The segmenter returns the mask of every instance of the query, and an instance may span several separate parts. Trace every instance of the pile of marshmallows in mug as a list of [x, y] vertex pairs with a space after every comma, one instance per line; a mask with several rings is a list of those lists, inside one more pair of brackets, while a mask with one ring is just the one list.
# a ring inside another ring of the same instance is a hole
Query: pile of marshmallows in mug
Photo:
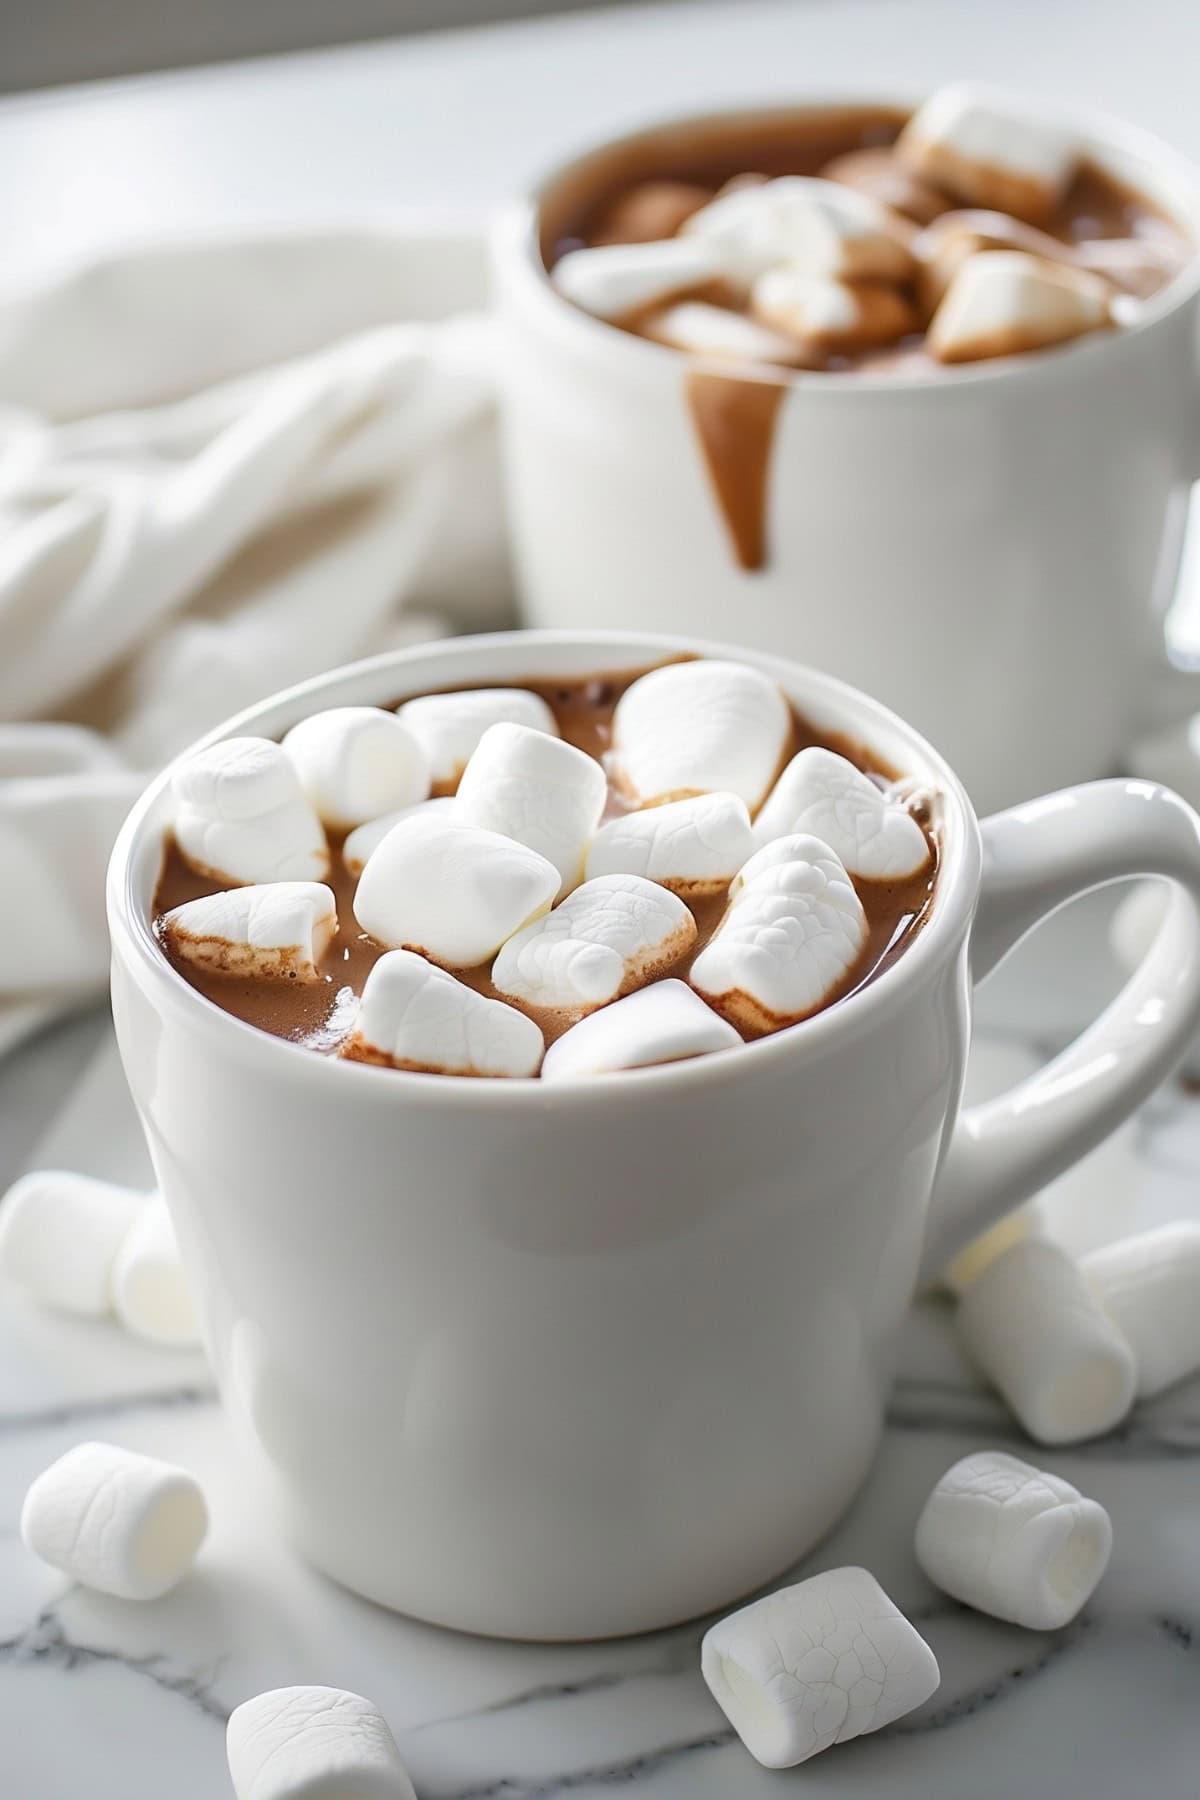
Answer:
[[[923, 830], [899, 800], [842, 757], [815, 745], [798, 752], [779, 773], [792, 731], [791, 709], [776, 682], [747, 665], [706, 659], [656, 668], [629, 685], [614, 709], [609, 767], [560, 738], [549, 707], [527, 689], [490, 689], [420, 696], [391, 713], [372, 707], [336, 707], [305, 718], [278, 744], [263, 738], [231, 738], [189, 757], [174, 774], [176, 845], [187, 863], [214, 879], [241, 884], [172, 908], [159, 926], [177, 960], [266, 982], [321, 980], [320, 962], [340, 930], [332, 891], [319, 879], [330, 869], [326, 830], [347, 831], [341, 855], [356, 880], [356, 924], [386, 951], [370, 969], [342, 1056], [445, 1074], [561, 1080], [689, 1058], [741, 1045], [737, 1028], [769, 1032], [806, 1016], [830, 999], [861, 957], [869, 922], [851, 878], [905, 879], [932, 862]], [[687, 900], [729, 893], [729, 907], [684, 980], [659, 978], [691, 950], [698, 929]], [[453, 973], [487, 964], [497, 1000], [479, 993]], [[610, 778], [636, 809], [602, 824]], [[574, 1021], [547, 1052], [538, 1013]], [[430, 800], [431, 784], [456, 791]]]
[[[585, 311], [613, 321], [639, 314], [642, 333], [685, 351], [776, 365], [879, 348], [920, 330], [923, 321], [905, 290], [914, 283], [929, 324], [924, 348], [939, 362], [950, 364], [1047, 347], [1134, 317], [1137, 302], [1116, 290], [1132, 272], [1131, 251], [1147, 256], [1146, 246], [1067, 246], [1026, 221], [1050, 221], [1080, 164], [1080, 147], [1072, 134], [1028, 113], [1014, 100], [965, 83], [937, 91], [908, 122], [895, 146], [899, 166], [981, 212], [949, 214], [921, 231], [869, 194], [834, 180], [788, 176], [752, 183], [741, 177], [689, 217], [671, 239], [590, 246], [566, 253], [551, 271], [557, 290]], [[746, 314], [697, 300], [671, 302], [671, 296], [716, 281], [745, 298]]]

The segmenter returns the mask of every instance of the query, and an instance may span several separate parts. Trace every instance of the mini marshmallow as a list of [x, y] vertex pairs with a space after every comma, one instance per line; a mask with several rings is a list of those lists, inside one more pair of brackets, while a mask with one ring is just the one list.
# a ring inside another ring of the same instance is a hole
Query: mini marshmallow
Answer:
[[282, 881], [235, 888], [187, 901], [164, 915], [160, 929], [164, 942], [176, 958], [215, 973], [254, 978], [311, 981], [319, 979], [318, 965], [338, 929], [335, 899], [329, 887], [316, 882]]
[[785, 263], [805, 274], [855, 280], [903, 281], [913, 273], [914, 263], [896, 221], [868, 195], [846, 185], [818, 178], [786, 176], [723, 193], [691, 216], [683, 227], [680, 242], [699, 240], [715, 248], [729, 271], [751, 280], [773, 265]]
[[473, 967], [488, 961], [509, 937], [548, 910], [560, 887], [560, 872], [543, 855], [509, 838], [461, 821], [456, 812], [449, 818], [421, 813], [399, 821], [373, 851], [359, 879], [353, 908], [361, 927], [385, 947], [416, 950], [433, 961], [451, 967]]
[[1018, 98], [964, 82], [938, 89], [912, 117], [897, 140], [896, 153], [914, 172], [975, 206], [992, 208], [1037, 222], [1049, 218], [1061, 200], [1078, 167], [1080, 148], [1074, 133], [1043, 120]]
[[917, 1560], [929, 1579], [941, 1590], [974, 1609], [1035, 1631], [1057, 1630], [1076, 1616], [1090, 1597], [1108, 1565], [1112, 1543], [1111, 1522], [1105, 1509], [1062, 1479], [1000, 1451], [980, 1451], [954, 1464], [933, 1488], [917, 1523], [915, 1545]]
[[103, 1317], [112, 1309], [111, 1283], [114, 1260], [146, 1201], [146, 1195], [81, 1175], [55, 1169], [28, 1173], [9, 1189], [0, 1207], [0, 1273], [44, 1305], [88, 1317]]
[[302, 788], [324, 825], [346, 830], [388, 812], [416, 804], [428, 797], [430, 786], [429, 757], [421, 741], [407, 723], [392, 713], [371, 706], [346, 706], [321, 711], [303, 720], [284, 736], [282, 747], [296, 768]]
[[850, 873], [871, 880], [901, 880], [918, 874], [931, 860], [930, 846], [916, 820], [849, 760], [825, 748], [813, 746], [800, 751], [786, 767], [754, 822], [755, 841], [762, 847], [777, 838], [796, 833], [810, 833], [830, 846]]
[[844, 867], [826, 845], [812, 838], [787, 839], [791, 860], [774, 860], [742, 882], [716, 932], [694, 961], [690, 976], [693, 987], [743, 1030], [768, 1032], [806, 1017], [836, 992], [858, 959], [868, 934], [866, 915]]
[[182, 1468], [105, 1443], [84, 1442], [47, 1467], [28, 1489], [19, 1524], [24, 1545], [35, 1555], [86, 1587], [123, 1599], [153, 1600], [169, 1592], [190, 1568], [207, 1531], [209, 1514], [196, 1479]]
[[112, 1270], [112, 1301], [119, 1320], [131, 1333], [150, 1342], [171, 1346], [191, 1345], [200, 1341], [195, 1311], [170, 1216], [162, 1196], [155, 1195], [145, 1204], [118, 1251]]
[[553, 712], [539, 695], [521, 688], [494, 688], [424, 695], [404, 703], [397, 710], [397, 717], [419, 738], [429, 760], [434, 785], [454, 788], [485, 731], [495, 723], [518, 724], [557, 738], [559, 731]]
[[940, 1671], [932, 1650], [868, 1571], [855, 1566], [827, 1571], [755, 1601], [712, 1626], [701, 1641], [701, 1671], [710, 1691], [751, 1754], [767, 1768], [791, 1768], [832, 1746], [879, 1729], [925, 1702], [940, 1685]]
[[945, 364], [982, 360], [1047, 348], [1108, 327], [1112, 322], [1109, 284], [1090, 273], [1016, 251], [991, 251], [968, 257], [955, 272], [931, 322], [925, 344], [932, 355]]
[[830, 354], [847, 353], [892, 343], [919, 329], [921, 321], [911, 301], [899, 289], [880, 282], [850, 282], [832, 277], [818, 276], [785, 264], [768, 269], [754, 281], [750, 302], [755, 317], [770, 328], [794, 338], [812, 350]]
[[555, 1041], [547, 1050], [541, 1073], [543, 1081], [565, 1080], [686, 1060], [742, 1044], [735, 1028], [719, 1017], [680, 979], [658, 980], [586, 1016]]
[[701, 301], [679, 302], [650, 315], [640, 325], [642, 334], [670, 347], [695, 355], [753, 363], [795, 365], [801, 354], [796, 341], [780, 332], [773, 331], [741, 313]]
[[387, 1724], [369, 1701], [354, 1693], [326, 1687], [298, 1686], [269, 1691], [244, 1702], [233, 1711], [227, 1727], [226, 1752], [236, 1800], [415, 1800], [415, 1794]]
[[607, 800], [607, 783], [602, 766], [583, 751], [541, 731], [505, 721], [485, 730], [465, 769], [455, 797], [455, 817], [465, 824], [498, 833], [536, 852], [554, 864], [560, 875], [560, 893], [566, 892], [581, 880], [586, 848], [599, 823]]
[[544, 1046], [539, 1026], [516, 1009], [482, 995], [412, 952], [397, 949], [381, 957], [370, 970], [363, 989], [354, 1032], [340, 1053], [348, 1058], [434, 1073], [502, 1077], [532, 1076], [537, 1072]]
[[284, 880], [322, 880], [329, 871], [329, 855], [321, 823], [302, 790], [293, 762], [280, 745], [262, 738], [245, 737], [224, 740], [192, 755], [177, 766], [171, 780], [177, 807], [173, 830], [183, 858], [200, 873], [235, 885]]
[[1044, 1210], [1035, 1198], [1006, 1216], [967, 1245], [942, 1271], [941, 1280], [950, 1292], [960, 1297], [989, 1266], [1014, 1245], [1031, 1237], [1044, 1235]]
[[587, 878], [619, 873], [641, 875], [689, 899], [720, 894], [751, 854], [755, 845], [745, 802], [732, 793], [703, 794], [615, 817], [600, 828], [589, 846], [585, 865]]
[[1085, 1255], [1080, 1266], [1088, 1286], [1131, 1347], [1137, 1367], [1137, 1394], [1149, 1398], [1200, 1369], [1200, 1224], [1190, 1220], [1176, 1222], [1106, 1245]]
[[592, 246], [568, 252], [555, 264], [551, 274], [552, 283], [563, 296], [582, 309], [603, 319], [616, 319], [705, 284], [721, 276], [723, 264], [717, 247], [694, 237], [677, 237], [645, 243]]
[[978, 209], [948, 211], [914, 239], [914, 250], [920, 265], [919, 285], [925, 303], [931, 311], [944, 295], [958, 269], [972, 256], [985, 251], [1010, 250], [1022, 251], [1046, 261], [1078, 266], [1078, 246], [1072, 245], [1004, 213]]
[[346, 836], [342, 849], [342, 861], [348, 873], [355, 878], [359, 877], [371, 855], [395, 825], [403, 819], [420, 815], [450, 817], [454, 806], [453, 795], [429, 799], [370, 820], [356, 828]]
[[843, 154], [826, 165], [821, 172], [822, 178], [844, 184], [865, 194], [877, 203], [920, 225], [927, 225], [951, 207], [952, 202], [936, 188], [918, 178], [890, 148], [869, 148]]
[[611, 763], [616, 785], [645, 804], [716, 792], [732, 792], [752, 810], [761, 802], [778, 769], [791, 733], [791, 714], [782, 692], [770, 678], [749, 666], [714, 659], [665, 665], [639, 678], [622, 695], [613, 714]]
[[1073, 1443], [1100, 1436], [1122, 1420], [1133, 1402], [1137, 1379], [1133, 1352], [1091, 1291], [1078, 1265], [1063, 1251], [1048, 1242], [1030, 1239], [1015, 1244], [983, 1270], [967, 1289], [959, 1303], [956, 1319], [959, 1336], [973, 1362], [1001, 1393], [1027, 1432], [1038, 1441], [1049, 1445]]
[[644, 984], [677, 961], [694, 944], [696, 923], [687, 905], [669, 890], [637, 875], [610, 874], [587, 881], [550, 912], [515, 934], [501, 949], [493, 964], [492, 981], [499, 992], [537, 1009], [592, 1009]]

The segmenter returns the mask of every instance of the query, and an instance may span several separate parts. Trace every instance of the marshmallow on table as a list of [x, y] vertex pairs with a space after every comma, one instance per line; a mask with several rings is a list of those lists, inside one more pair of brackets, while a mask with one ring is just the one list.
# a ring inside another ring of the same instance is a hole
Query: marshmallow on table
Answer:
[[547, 1050], [541, 1073], [543, 1081], [569, 1080], [599, 1074], [686, 1060], [742, 1044], [737, 1030], [717, 1015], [680, 979], [659, 980], [587, 1015], [555, 1041]]
[[347, 872], [355, 878], [359, 877], [371, 855], [395, 825], [403, 819], [420, 815], [450, 817], [454, 804], [453, 796], [440, 796], [382, 815], [357, 827], [346, 836], [342, 848], [342, 859]]
[[149, 1198], [127, 1235], [114, 1261], [111, 1284], [113, 1307], [122, 1324], [136, 1336], [161, 1345], [180, 1346], [198, 1343], [199, 1335], [195, 1310], [180, 1256], [178, 1244], [168, 1210], [160, 1195]]
[[1086, 1283], [1132, 1349], [1137, 1369], [1137, 1394], [1149, 1398], [1200, 1369], [1200, 1223], [1181, 1220], [1107, 1245], [1085, 1255], [1080, 1265]]
[[969, 256], [955, 272], [930, 324], [926, 341], [929, 352], [943, 364], [982, 360], [1052, 347], [1112, 325], [1111, 289], [1100, 277], [1020, 251], [989, 251]]
[[267, 1691], [239, 1705], [230, 1716], [226, 1738], [227, 1757], [236, 1800], [416, 1800], [389, 1726], [369, 1701], [354, 1693], [326, 1687], [298, 1686]]
[[702, 242], [713, 247], [730, 273], [752, 279], [773, 265], [785, 263], [807, 274], [852, 280], [906, 281], [915, 266], [899, 223], [871, 197], [847, 185], [819, 178], [784, 176], [758, 184], [742, 186], [718, 196], [686, 220], [678, 242]]
[[592, 878], [574, 891], [553, 910], [516, 933], [502, 947], [493, 964], [492, 979], [497, 991], [536, 1009], [591, 1009], [647, 982], [674, 963], [692, 946], [696, 935], [695, 919], [686, 904], [664, 887], [637, 875], [615, 874]]
[[833, 1746], [877, 1730], [924, 1703], [940, 1686], [940, 1671], [932, 1650], [868, 1571], [857, 1566], [829, 1570], [749, 1604], [710, 1627], [701, 1644], [701, 1670], [710, 1691], [751, 1754], [768, 1768], [790, 1768]]
[[1003, 1396], [1029, 1435], [1048, 1445], [1075, 1443], [1103, 1434], [1122, 1420], [1134, 1401], [1137, 1379], [1133, 1352], [1090, 1289], [1082, 1271], [1066, 1253], [1050, 1243], [1031, 1239], [1015, 1244], [983, 1270], [962, 1295], [955, 1318], [959, 1336], [973, 1362]]
[[285, 880], [322, 880], [329, 872], [329, 854], [322, 825], [301, 787], [295, 767], [282, 747], [265, 738], [242, 737], [224, 740], [190, 756], [176, 766], [171, 780], [176, 804], [175, 840], [184, 859], [201, 874], [232, 883], [247, 884]]
[[899, 289], [877, 281], [851, 282], [833, 277], [814, 275], [790, 265], [778, 265], [767, 270], [754, 281], [750, 303], [755, 317], [768, 327], [795, 339], [814, 352], [849, 353], [893, 343], [920, 328], [921, 321], [911, 301]]
[[588, 848], [585, 870], [587, 878], [619, 873], [640, 875], [690, 899], [721, 893], [754, 850], [754, 843], [748, 811], [743, 801], [735, 794], [714, 792], [618, 816], [601, 826]]
[[499, 833], [543, 856], [557, 867], [563, 894], [580, 882], [586, 848], [598, 825], [607, 800], [607, 783], [602, 765], [580, 749], [527, 726], [504, 722], [487, 727], [467, 765], [455, 796], [455, 818], [468, 825]]
[[803, 354], [793, 338], [772, 330], [739, 312], [701, 301], [684, 301], [657, 311], [644, 319], [639, 327], [643, 335], [668, 346], [695, 355], [753, 363], [795, 365]]
[[1090, 1597], [1107, 1567], [1112, 1545], [1111, 1524], [1106, 1510], [1062, 1479], [999, 1451], [980, 1451], [954, 1464], [933, 1488], [917, 1523], [915, 1542], [916, 1558], [929, 1579], [944, 1592], [978, 1611], [1035, 1630], [1056, 1630], [1075, 1617]]
[[813, 746], [800, 751], [786, 766], [754, 822], [754, 837], [761, 847], [780, 837], [797, 833], [811, 834], [830, 846], [850, 873], [867, 879], [888, 881], [906, 879], [919, 873], [931, 860], [930, 846], [915, 818], [848, 760], [825, 748]]
[[960, 1297], [989, 1266], [1014, 1245], [1041, 1233], [1044, 1222], [1044, 1211], [1035, 1198], [1009, 1214], [966, 1246], [942, 1271], [941, 1280], [950, 1292]]
[[568, 252], [555, 264], [551, 274], [552, 283], [563, 296], [582, 309], [603, 319], [617, 319], [712, 281], [722, 274], [723, 263], [716, 247], [693, 237], [679, 237], [643, 243], [591, 246]]
[[414, 950], [448, 967], [474, 967], [489, 960], [510, 936], [549, 909], [560, 887], [560, 872], [551, 862], [524, 844], [459, 820], [456, 800], [454, 815], [449, 818], [419, 812], [397, 823], [369, 857], [358, 883], [353, 908], [362, 928], [385, 947]]
[[1052, 216], [1079, 167], [1080, 146], [1074, 133], [1040, 118], [1018, 98], [966, 83], [939, 88], [914, 114], [897, 140], [896, 153], [917, 174], [975, 206], [992, 208], [1037, 222]]
[[397, 717], [416, 735], [427, 753], [433, 785], [450, 788], [455, 786], [486, 729], [497, 723], [519, 724], [557, 738], [559, 731], [553, 712], [540, 696], [528, 690], [516, 688], [493, 688], [430, 694], [407, 701], [397, 709]]
[[808, 1016], [837, 991], [857, 961], [869, 934], [866, 916], [846, 870], [827, 845], [812, 837], [794, 836], [766, 848], [748, 863], [731, 890], [731, 904], [711, 940], [695, 959], [689, 976], [693, 987], [744, 1031], [769, 1032]]
[[537, 1071], [544, 1047], [541, 1030], [527, 1016], [504, 1003], [487, 998], [411, 951], [397, 950], [385, 954], [371, 969], [364, 985], [354, 1031], [340, 1053], [353, 1060], [381, 1062], [398, 1067], [435, 1073], [500, 1077], [533, 1076]]
[[414, 731], [395, 714], [371, 706], [349, 706], [323, 710], [303, 720], [285, 735], [282, 746], [296, 768], [302, 788], [323, 824], [340, 829], [352, 828], [383, 813], [416, 804], [428, 796], [430, 787], [429, 755]]
[[112, 1267], [120, 1249], [146, 1202], [146, 1195], [67, 1171], [43, 1170], [26, 1175], [11, 1187], [0, 1206], [0, 1273], [40, 1302], [66, 1312], [102, 1318], [112, 1309]]
[[124, 1599], [155, 1600], [172, 1589], [191, 1566], [207, 1531], [208, 1517], [203, 1495], [195, 1478], [182, 1468], [105, 1443], [85, 1442], [65, 1454], [39, 1476], [27, 1492], [21, 1516], [21, 1536], [28, 1550], [86, 1587]]
[[951, 207], [952, 203], [947, 196], [915, 175], [890, 148], [868, 148], [839, 155], [821, 170], [823, 179], [834, 181], [866, 194], [873, 200], [919, 225], [927, 225]]
[[319, 979], [318, 963], [336, 934], [338, 924], [334, 895], [328, 887], [318, 882], [282, 881], [235, 888], [185, 902], [164, 915], [159, 929], [168, 948], [181, 960], [217, 973], [245, 977], [310, 981]]
[[713, 659], [665, 665], [637, 679], [620, 698], [613, 717], [610, 759], [616, 785], [645, 804], [714, 792], [731, 792], [752, 809], [758, 805], [773, 780], [788, 744], [792, 723], [788, 704], [778, 686], [767, 676], [746, 665]]

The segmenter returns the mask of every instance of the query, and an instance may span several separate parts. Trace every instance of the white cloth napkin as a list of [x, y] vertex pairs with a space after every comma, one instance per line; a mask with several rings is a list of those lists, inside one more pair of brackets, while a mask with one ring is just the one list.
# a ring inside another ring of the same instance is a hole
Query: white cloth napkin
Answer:
[[59, 1006], [102, 986], [108, 956], [102, 904], [103, 871], [116, 828], [150, 772], [229, 712], [335, 664], [441, 631], [507, 623], [511, 603], [492, 415], [490, 338], [480, 242], [459, 236], [339, 231], [147, 247], [70, 273], [40, 291], [0, 298], [0, 1049]]

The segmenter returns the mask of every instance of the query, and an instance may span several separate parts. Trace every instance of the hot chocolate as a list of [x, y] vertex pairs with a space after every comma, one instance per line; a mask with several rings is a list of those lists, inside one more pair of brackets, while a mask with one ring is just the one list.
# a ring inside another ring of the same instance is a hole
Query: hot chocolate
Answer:
[[176, 777], [177, 812], [154, 902], [156, 936], [180, 975], [211, 1001], [249, 1023], [320, 1053], [443, 1073], [571, 1075], [707, 1053], [803, 1020], [880, 975], [914, 938], [930, 906], [938, 861], [934, 804], [864, 747], [815, 728], [759, 672], [735, 663], [683, 661], [645, 672], [417, 697], [390, 711], [349, 707], [313, 715], [276, 746], [265, 739], [231, 739], [183, 764]]

